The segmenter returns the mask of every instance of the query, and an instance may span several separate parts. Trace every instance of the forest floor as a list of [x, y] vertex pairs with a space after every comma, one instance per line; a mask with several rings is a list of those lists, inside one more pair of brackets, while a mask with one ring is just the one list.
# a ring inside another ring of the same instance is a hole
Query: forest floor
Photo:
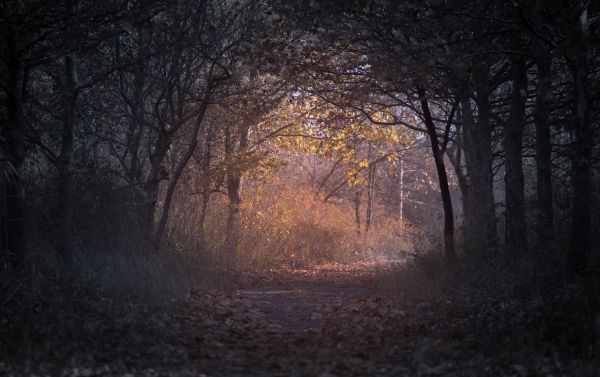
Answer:
[[131, 314], [103, 316], [101, 303], [90, 302], [88, 308], [66, 319], [72, 326], [53, 329], [52, 323], [41, 323], [39, 329], [28, 334], [32, 356], [20, 363], [0, 362], [0, 375], [97, 376], [312, 376], [319, 377], [376, 376], [599, 376], [593, 361], [578, 361], [576, 357], [553, 344], [541, 348], [533, 335], [536, 317], [519, 322], [518, 318], [531, 315], [515, 313], [515, 308], [506, 303], [495, 308], [468, 295], [463, 299], [447, 299], [443, 302], [404, 300], [384, 294], [377, 284], [379, 274], [385, 266], [369, 263], [347, 265], [328, 265], [310, 269], [271, 271], [241, 275], [236, 288], [230, 294], [217, 291], [198, 291], [182, 302], [173, 302], [168, 310], [148, 309]]

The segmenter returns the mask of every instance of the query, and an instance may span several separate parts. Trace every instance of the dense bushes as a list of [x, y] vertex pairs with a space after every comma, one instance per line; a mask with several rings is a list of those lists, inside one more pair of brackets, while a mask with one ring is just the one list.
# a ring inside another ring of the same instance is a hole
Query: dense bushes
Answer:
[[[272, 268], [280, 266], [295, 267], [305, 267], [324, 262], [338, 262], [382, 258], [393, 259], [402, 257], [403, 253], [418, 245], [422, 248], [430, 245], [421, 232], [406, 223], [403, 228], [399, 221], [391, 217], [386, 217], [383, 211], [376, 212], [369, 235], [357, 234], [352, 203], [348, 201], [324, 202], [311, 187], [301, 185], [294, 187], [282, 177], [275, 176], [269, 182], [259, 181], [248, 181], [244, 191], [242, 210], [242, 228], [236, 264], [241, 268]], [[208, 215], [202, 230], [199, 225], [201, 198], [180, 193], [172, 209], [174, 220], [168, 230], [172, 247], [191, 247], [214, 261], [222, 260], [226, 230], [227, 197], [217, 194], [212, 195]]]

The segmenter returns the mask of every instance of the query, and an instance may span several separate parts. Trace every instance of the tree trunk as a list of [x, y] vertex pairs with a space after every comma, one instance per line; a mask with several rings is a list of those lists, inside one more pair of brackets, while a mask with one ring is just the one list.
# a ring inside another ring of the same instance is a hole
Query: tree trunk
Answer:
[[211, 146], [213, 134], [212, 126], [207, 132], [205, 149], [203, 153], [201, 169], [203, 175], [201, 184], [202, 188], [202, 202], [199, 215], [198, 228], [200, 244], [204, 246], [205, 240], [205, 224], [210, 202], [211, 190], [211, 186], [210, 165], [212, 157], [211, 154]]
[[205, 246], [205, 226], [207, 214], [209, 209], [210, 199], [211, 194], [210, 193], [210, 187], [208, 187], [203, 190], [202, 195], [202, 202], [199, 215], [198, 226], [198, 232], [199, 232], [198, 236], [201, 246]]
[[[242, 225], [241, 218], [242, 190], [242, 172], [230, 166], [227, 173], [227, 191], [229, 200], [227, 222], [226, 247], [226, 254], [231, 263], [235, 262], [239, 240], [241, 235], [241, 229]], [[239, 136], [239, 147], [236, 152], [242, 152], [246, 149], [248, 141], [249, 125], [245, 124], [241, 126]], [[226, 154], [228, 158], [232, 158], [236, 151], [233, 145], [233, 138], [231, 134], [230, 126], [227, 126], [226, 133]]]
[[369, 166], [368, 173], [367, 201], [366, 215], [365, 224], [365, 237], [368, 237], [371, 228], [372, 220], [372, 212], [374, 192], [375, 181], [376, 173], [376, 164], [373, 163]]
[[455, 173], [461, 193], [462, 201], [462, 208], [463, 216], [462, 227], [463, 247], [466, 245], [473, 245], [478, 235], [473, 232], [478, 228], [473, 222], [474, 203], [471, 197], [470, 189], [468, 185], [467, 178], [462, 169], [455, 167]]
[[72, 236], [71, 232], [72, 222], [73, 207], [71, 195], [72, 187], [72, 181], [71, 164], [73, 148], [73, 132], [75, 127], [77, 99], [78, 95], [76, 72], [76, 61], [73, 54], [65, 55], [65, 94], [62, 125], [61, 136], [61, 146], [60, 153], [57, 160], [58, 176], [57, 188], [58, 194], [58, 208], [59, 226], [58, 249], [59, 257], [64, 266], [70, 270], [73, 260], [72, 250], [70, 246]]
[[144, 228], [149, 240], [153, 240], [156, 234], [155, 221], [156, 209], [159, 197], [160, 182], [164, 179], [168, 179], [168, 173], [163, 164], [167, 153], [171, 144], [171, 135], [161, 129], [157, 137], [157, 141], [154, 149], [150, 154], [149, 160], [150, 162], [150, 170], [144, 183], [143, 192], [143, 214]]
[[356, 232], [359, 237], [361, 234], [361, 222], [360, 218], [361, 200], [362, 190], [358, 189], [357, 189], [354, 194], [354, 210], [355, 220]]
[[147, 45], [143, 42], [133, 67], [133, 78], [132, 99], [130, 102], [130, 113], [129, 126], [127, 134], [127, 146], [129, 150], [130, 161], [129, 168], [129, 178], [136, 183], [141, 182], [143, 175], [142, 161], [140, 161], [139, 154], [140, 145], [145, 128], [144, 89], [144, 85], [147, 78], [145, 68], [145, 57], [147, 54]]
[[208, 105], [208, 92], [196, 119], [192, 133], [190, 143], [187, 149], [177, 164], [170, 178], [159, 221], [156, 227], [154, 235], [154, 244], [155, 250], [159, 248], [164, 231], [168, 220], [169, 212], [175, 190], [180, 177], [194, 153], [198, 143], [198, 137]]
[[[73, 201], [72, 194], [72, 177], [71, 166], [73, 151], [73, 144], [78, 95], [77, 62], [75, 53], [71, 51], [64, 58], [64, 91], [63, 114], [61, 136], [61, 148], [57, 159], [58, 179], [57, 186], [59, 234], [58, 239], [58, 255], [65, 269], [71, 269], [73, 261], [73, 252], [71, 247], [72, 233]], [[73, 51], [75, 43], [75, 31], [74, 27], [75, 5], [73, 1], [69, 0], [66, 4], [66, 13], [71, 24], [65, 38], [66, 46]]]
[[526, 119], [525, 106], [527, 91], [527, 75], [525, 63], [521, 57], [513, 57], [512, 68], [512, 95], [510, 115], [505, 127], [504, 139], [505, 159], [505, 196], [506, 214], [505, 237], [505, 257], [510, 261], [520, 257], [527, 251], [527, 240], [524, 195], [524, 180], [522, 158], [522, 142]]
[[536, 184], [537, 198], [537, 228], [538, 240], [542, 248], [547, 248], [551, 243], [553, 236], [553, 219], [554, 217], [553, 202], [552, 164], [551, 157], [552, 152], [549, 119], [549, 114], [548, 98], [551, 94], [551, 85], [550, 68], [551, 64], [549, 54], [545, 54], [549, 56], [539, 56], [537, 60], [538, 72], [536, 98], [534, 113], [534, 119], [536, 130], [536, 164], [537, 180]]
[[[477, 222], [477, 210], [472, 193], [472, 186], [474, 167], [473, 155], [474, 153], [474, 146], [471, 140], [475, 123], [469, 98], [462, 98], [460, 107], [461, 137], [462, 151], [464, 154], [466, 173], [462, 172], [461, 160], [457, 158], [458, 170], [457, 177], [461, 177], [459, 184], [462, 196], [463, 208], [463, 246], [466, 252], [472, 254], [476, 254], [486, 247], [486, 243], [481, 241], [484, 237], [485, 231], [482, 224]], [[457, 166], [455, 163], [455, 171]]]
[[399, 182], [399, 204], [398, 208], [400, 223], [401, 230], [403, 233], [404, 229], [404, 176], [405, 172], [404, 167], [404, 161], [401, 156], [399, 167], [400, 165]]
[[[554, 231], [553, 220], [554, 216], [553, 203], [552, 165], [551, 156], [552, 151], [549, 118], [549, 104], [552, 93], [551, 82], [551, 57], [546, 47], [542, 41], [537, 41], [535, 49], [536, 62], [538, 70], [536, 84], [536, 98], [534, 112], [534, 118], [536, 138], [536, 179], [537, 209], [536, 230], [538, 241], [538, 246], [543, 250], [549, 248], [552, 243]], [[541, 16], [543, 1], [537, 0], [534, 12], [534, 23], [538, 30], [541, 30]]]
[[425, 97], [425, 92], [422, 88], [418, 88], [417, 90], [423, 112], [425, 123], [431, 144], [432, 153], [434, 158], [436, 168], [438, 175], [439, 186], [444, 210], [444, 228], [445, 256], [448, 261], [453, 263], [456, 257], [455, 253], [454, 234], [454, 218], [451, 197], [445, 165], [444, 158], [439, 146], [436, 129], [429, 108], [428, 101]]
[[495, 213], [495, 203], [493, 191], [493, 180], [492, 163], [493, 157], [491, 143], [490, 106], [485, 88], [478, 88], [477, 92], [476, 101], [478, 108], [478, 115], [477, 122], [475, 122], [470, 101], [466, 99], [462, 101], [462, 112], [465, 158], [469, 183], [469, 198], [471, 202], [471, 219], [469, 223], [473, 225], [473, 232], [474, 238], [470, 239], [471, 243], [466, 245], [466, 249], [483, 257], [495, 257], [498, 242]]
[[241, 225], [241, 208], [242, 198], [241, 194], [242, 178], [238, 173], [227, 177], [227, 191], [229, 200], [227, 222], [226, 245], [226, 255], [231, 262], [235, 261], [237, 254], [237, 249], [240, 237]]
[[582, 0], [576, 35], [580, 46], [573, 61], [571, 69], [573, 78], [573, 109], [574, 119], [572, 152], [573, 158], [573, 190], [572, 219], [570, 235], [570, 244], [568, 256], [568, 271], [571, 277], [585, 270], [587, 266], [591, 247], [591, 172], [593, 137], [593, 130], [590, 124], [589, 115], [589, 98], [588, 91], [585, 85], [587, 76], [586, 63], [588, 51], [584, 41], [589, 33], [587, 15], [587, 2]]
[[[462, 211], [463, 215], [462, 228], [463, 245], [473, 244], [477, 236], [472, 231], [477, 228], [473, 223], [473, 205], [472, 200], [470, 197], [470, 191], [467, 177], [463, 168], [463, 164], [462, 129], [461, 119], [457, 119], [458, 124], [456, 140], [453, 150], [448, 150], [447, 153], [449, 160], [453, 166], [455, 174], [461, 194], [462, 200]], [[460, 114], [458, 117], [461, 118]]]
[[6, 212], [4, 218], [4, 228], [2, 234], [5, 249], [14, 268], [19, 271], [24, 265], [25, 254], [24, 245], [24, 231], [23, 227], [24, 213], [24, 192], [21, 180], [22, 168], [25, 156], [24, 147], [22, 88], [24, 88], [22, 63], [18, 49], [18, 37], [13, 29], [9, 25], [7, 43], [7, 66], [6, 101], [6, 123], [3, 128], [2, 133], [4, 146], [5, 160], [2, 175], [0, 179], [4, 180], [5, 194], [4, 200]]

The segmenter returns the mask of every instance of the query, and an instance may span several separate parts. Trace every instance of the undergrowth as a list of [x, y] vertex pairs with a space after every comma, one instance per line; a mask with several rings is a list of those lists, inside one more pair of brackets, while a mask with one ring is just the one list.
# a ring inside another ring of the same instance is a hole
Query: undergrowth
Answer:
[[39, 355], [48, 354], [52, 340], [66, 338], [87, 331], [81, 326], [92, 326], [97, 322], [111, 322], [134, 316], [149, 310], [164, 310], [175, 301], [183, 299], [194, 289], [222, 287], [228, 284], [218, 272], [208, 255], [195, 247], [173, 247], [169, 245], [159, 250], [153, 249], [136, 215], [138, 211], [130, 193], [116, 188], [111, 183], [90, 177], [86, 182], [77, 182], [72, 198], [77, 198], [74, 204], [72, 235], [70, 246], [73, 251], [72, 265], [67, 267], [58, 258], [56, 250], [57, 224], [53, 217], [55, 204], [43, 195], [44, 187], [39, 185], [27, 211], [26, 225], [28, 234], [25, 267], [20, 271], [13, 271], [8, 260], [0, 260], [1, 271], [0, 276], [0, 360], [25, 357], [31, 362]]
[[490, 261], [463, 259], [452, 269], [438, 251], [410, 255], [407, 260], [383, 272], [379, 278], [380, 286], [403, 302], [410, 303], [413, 308], [425, 308], [429, 311], [434, 311], [435, 324], [429, 323], [423, 326], [439, 326], [448, 329], [448, 336], [453, 337], [457, 333], [469, 333], [478, 335], [471, 336], [469, 341], [490, 352], [514, 352], [534, 349], [550, 355], [561, 353], [579, 359], [600, 362], [600, 265], [597, 260], [593, 262], [588, 272], [571, 281], [564, 274], [561, 255], [530, 255], [508, 264], [504, 260]]
[[[309, 187], [293, 187], [282, 179], [274, 177], [268, 182], [249, 182], [245, 188], [242, 207], [242, 226], [237, 258], [237, 266], [242, 269], [303, 268], [331, 262], [343, 263], [361, 260], [381, 258], [394, 259], [403, 251], [414, 249], [413, 240], [421, 237], [416, 229], [378, 212], [375, 216], [368, 236], [364, 234], [364, 223], [361, 233], [357, 233], [352, 203], [346, 202], [326, 202]], [[171, 217], [178, 220], [170, 225], [169, 232], [174, 240], [183, 240], [187, 244], [201, 245], [205, 254], [217, 262], [220, 258], [224, 248], [228, 199], [223, 195], [212, 195], [209, 209], [200, 239], [199, 221], [201, 202], [199, 196], [186, 196], [173, 205]]]

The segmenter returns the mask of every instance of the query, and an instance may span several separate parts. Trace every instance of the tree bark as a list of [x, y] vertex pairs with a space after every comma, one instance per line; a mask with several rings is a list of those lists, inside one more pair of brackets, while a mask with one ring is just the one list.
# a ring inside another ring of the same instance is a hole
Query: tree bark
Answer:
[[369, 167], [368, 172], [367, 200], [366, 216], [365, 221], [365, 237], [368, 237], [371, 228], [372, 220], [372, 212], [374, 192], [375, 181], [376, 173], [376, 164], [372, 163]]
[[61, 136], [61, 146], [60, 153], [57, 160], [58, 178], [57, 186], [58, 200], [58, 222], [59, 226], [58, 249], [59, 257], [64, 266], [68, 269], [72, 266], [73, 259], [72, 251], [70, 245], [73, 207], [71, 195], [72, 187], [72, 181], [71, 164], [73, 148], [73, 134], [75, 123], [77, 97], [76, 78], [75, 72], [76, 66], [75, 57], [72, 55], [65, 56], [65, 94]]
[[573, 109], [574, 119], [572, 151], [573, 158], [572, 163], [573, 174], [572, 179], [573, 191], [572, 218], [567, 266], [569, 275], [573, 277], [586, 269], [588, 262], [591, 246], [591, 192], [592, 188], [591, 173], [593, 138], [593, 130], [590, 124], [589, 115], [589, 95], [586, 86], [587, 73], [586, 64], [588, 50], [584, 41], [589, 33], [587, 15], [587, 2], [582, 0], [580, 4], [580, 14], [576, 31], [576, 39], [581, 44], [572, 62], [571, 70], [573, 78]]
[[7, 80], [5, 93], [6, 97], [6, 123], [3, 128], [2, 133], [4, 146], [5, 160], [1, 179], [4, 180], [5, 194], [4, 198], [6, 211], [4, 221], [3, 237], [5, 250], [8, 254], [10, 262], [16, 270], [20, 270], [24, 265], [25, 256], [24, 243], [24, 192], [21, 180], [22, 170], [25, 154], [23, 119], [23, 95], [22, 90], [25, 86], [23, 82], [24, 78], [21, 56], [18, 50], [18, 36], [12, 27], [7, 26]]
[[[470, 192], [467, 175], [464, 170], [463, 161], [463, 152], [462, 123], [461, 125], [462, 119], [457, 119], [456, 141], [452, 150], [448, 150], [447, 153], [449, 160], [453, 166], [454, 171], [462, 197], [462, 211], [463, 215], [462, 228], [463, 246], [473, 244], [476, 236], [473, 231], [477, 228], [473, 223], [473, 202], [470, 196]], [[458, 116], [461, 112], [460, 110], [457, 114]]]
[[187, 166], [198, 144], [198, 138], [199, 132], [202, 126], [205, 113], [208, 106], [208, 92], [210, 89], [210, 85], [209, 87], [201, 108], [197, 116], [192, 133], [190, 143], [180, 160], [179, 160], [169, 181], [160, 217], [154, 233], [154, 245], [155, 249], [159, 248], [164, 231], [168, 220], [169, 212], [175, 190], [180, 177]]
[[553, 234], [553, 220], [554, 216], [553, 203], [552, 165], [551, 156], [552, 151], [551, 142], [549, 116], [549, 100], [552, 93], [551, 86], [551, 60], [550, 55], [543, 46], [539, 46], [536, 57], [538, 71], [537, 78], [536, 98], [534, 112], [534, 118], [536, 137], [536, 169], [537, 215], [537, 228], [538, 244], [542, 249], [546, 249], [552, 244]]
[[[485, 242], [480, 241], [484, 239], [485, 231], [482, 224], [477, 222], [477, 213], [474, 199], [472, 197], [472, 185], [474, 168], [473, 163], [474, 146], [471, 140], [475, 123], [469, 98], [462, 98], [460, 108], [461, 135], [462, 149], [464, 156], [466, 173], [463, 172], [460, 166], [460, 159], [457, 159], [459, 173], [457, 173], [457, 177], [462, 177], [459, 180], [459, 186], [461, 190], [463, 205], [463, 246], [466, 252], [471, 254], [475, 254], [485, 247]], [[455, 170], [458, 168], [455, 163]]]
[[[236, 259], [242, 224], [241, 217], [242, 191], [242, 172], [230, 166], [229, 165], [227, 173], [227, 191], [229, 200], [227, 222], [226, 247], [226, 254], [232, 264]], [[247, 148], [249, 129], [249, 124], [244, 124], [240, 126], [239, 139], [239, 147], [236, 152], [242, 152]], [[234, 142], [229, 124], [226, 129], [226, 156], [230, 159], [235, 153]]]
[[[77, 62], [75, 54], [72, 50], [64, 58], [64, 88], [63, 113], [61, 136], [61, 148], [57, 159], [58, 179], [57, 185], [59, 234], [58, 239], [58, 251], [59, 257], [65, 269], [71, 269], [73, 261], [73, 252], [71, 247], [72, 233], [73, 201], [72, 194], [72, 177], [71, 166], [73, 151], [73, 144], [78, 95]], [[74, 27], [75, 3], [70, 0], [66, 2], [66, 12], [69, 17], [70, 26], [66, 34], [66, 44], [70, 49], [74, 49]]]
[[495, 213], [495, 204], [493, 190], [492, 156], [490, 114], [490, 106], [486, 89], [481, 87], [477, 89], [476, 102], [478, 109], [477, 123], [473, 116], [473, 111], [469, 99], [464, 99], [461, 106], [462, 114], [465, 158], [469, 183], [469, 198], [472, 204], [469, 212], [472, 219], [468, 222], [473, 225], [472, 238], [468, 239], [469, 243], [465, 245], [467, 250], [482, 257], [495, 257], [498, 241]]
[[[552, 97], [552, 59], [544, 40], [538, 39], [534, 42], [533, 51], [537, 68], [536, 87], [536, 97], [533, 115], [535, 127], [536, 193], [536, 222], [537, 248], [544, 251], [551, 247], [554, 234], [553, 186], [552, 177], [552, 152], [549, 117], [551, 95]], [[542, 14], [545, 4], [545, 0], [537, 0], [530, 6], [533, 25], [537, 33], [543, 33], [543, 25]]]
[[417, 87], [417, 91], [422, 109], [425, 123], [431, 144], [432, 153], [434, 158], [436, 168], [438, 175], [439, 186], [444, 210], [444, 234], [445, 256], [448, 261], [453, 263], [456, 257], [455, 253], [454, 232], [454, 218], [451, 197], [445, 165], [443, 155], [438, 142], [436, 129], [429, 107], [428, 101], [425, 97], [425, 90]]
[[210, 202], [211, 192], [211, 185], [210, 166], [212, 157], [211, 152], [213, 132], [212, 126], [207, 132], [205, 149], [201, 161], [201, 170], [203, 175], [201, 184], [202, 188], [202, 202], [199, 215], [198, 228], [200, 244], [204, 246], [205, 240], [205, 224]]
[[508, 261], [517, 259], [527, 251], [527, 241], [524, 192], [524, 181], [522, 157], [522, 142], [526, 119], [525, 106], [527, 91], [527, 74], [524, 60], [520, 57], [513, 57], [512, 68], [512, 94], [510, 115], [505, 127], [504, 139], [505, 159], [505, 203], [506, 207], [505, 226], [505, 256]]
[[361, 234], [361, 223], [360, 216], [361, 204], [361, 200], [362, 190], [358, 189], [357, 189], [354, 194], [354, 210], [355, 220], [356, 232], [359, 237]]
[[210, 187], [203, 188], [202, 197], [202, 202], [199, 215], [198, 226], [198, 232], [199, 232], [198, 236], [201, 246], [205, 246], [205, 225], [210, 203], [210, 198], [211, 194], [210, 191]]
[[240, 175], [231, 175], [227, 180], [227, 190], [229, 201], [228, 208], [227, 223], [226, 246], [226, 255], [232, 263], [237, 255], [237, 250], [240, 237], [241, 223], [241, 212], [242, 194], [241, 196], [242, 178]]
[[144, 228], [149, 240], [153, 240], [156, 233], [155, 224], [156, 209], [159, 197], [160, 182], [164, 179], [169, 179], [168, 173], [164, 165], [164, 161], [167, 153], [171, 145], [172, 139], [171, 135], [161, 128], [159, 131], [154, 149], [150, 154], [149, 160], [150, 164], [150, 170], [144, 183], [143, 198], [143, 213]]

